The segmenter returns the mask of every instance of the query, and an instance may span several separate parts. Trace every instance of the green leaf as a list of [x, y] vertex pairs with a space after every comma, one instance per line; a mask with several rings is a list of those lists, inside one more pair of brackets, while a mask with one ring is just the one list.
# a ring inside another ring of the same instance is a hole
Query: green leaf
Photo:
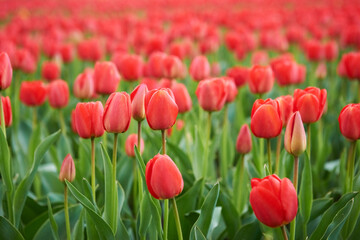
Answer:
[[15, 192], [13, 205], [14, 209], [15, 222], [15, 226], [19, 226], [21, 214], [25, 203], [26, 197], [34, 180], [37, 170], [45, 154], [52, 144], [59, 138], [60, 134], [60, 130], [59, 130], [44, 139], [35, 150], [34, 159], [32, 167], [27, 173], [23, 180], [20, 183]]
[[328, 228], [325, 235], [326, 239], [331, 239], [335, 240], [339, 239], [340, 232], [344, 225], [351, 211], [354, 204], [354, 199], [353, 199], [349, 201], [345, 206], [335, 217], [332, 223]]
[[228, 116], [224, 116], [225, 118], [224, 120], [225, 122], [223, 126], [221, 137], [221, 143], [220, 154], [221, 158], [220, 159], [221, 177], [226, 181], [228, 177], [228, 170], [230, 165], [231, 167], [235, 154], [234, 150], [235, 148], [233, 142], [231, 138], [231, 134], [229, 134], [229, 127]]
[[300, 214], [302, 215], [304, 223], [305, 224], [309, 221], [311, 214], [312, 203], [313, 199], [312, 178], [312, 173], [310, 160], [308, 157], [307, 153], [306, 153], [302, 155], [305, 157], [304, 162], [304, 166], [301, 179], [301, 182], [299, 194], [299, 206]]
[[117, 185], [118, 189], [117, 193], [118, 197], [118, 212], [116, 216], [116, 218], [119, 218], [119, 221], [117, 222], [118, 226], [117, 225], [117, 230], [115, 238], [118, 239], [122, 239], [127, 240], [125, 239], [130, 239], [129, 233], [128, 233], [124, 224], [122, 220], [120, 215], [122, 207], [124, 203], [125, 199], [125, 193], [123, 189], [120, 184], [119, 182]]
[[[161, 234], [162, 230], [161, 225], [161, 211], [157, 205], [158, 204], [159, 206], [159, 201], [151, 197], [150, 193], [146, 192], [143, 197], [140, 208], [140, 223], [139, 232], [140, 236], [146, 236], [146, 232], [150, 232], [156, 230], [158, 234]], [[149, 226], [153, 226], [151, 227], [149, 229]]]
[[360, 209], [360, 195], [358, 195], [353, 199], [355, 200], [354, 203], [352, 210], [342, 230], [341, 234], [343, 239], [348, 239], [354, 229], [358, 219], [359, 219]]
[[94, 205], [69, 182], [66, 179], [65, 181], [69, 189], [73, 195], [81, 204], [84, 207], [94, 223], [97, 230], [99, 234], [102, 239], [114, 239], [114, 235], [111, 228], [101, 217], [101, 216], [96, 213], [96, 209]]
[[80, 214], [80, 216], [75, 225], [73, 231], [72, 238], [78, 240], [83, 240], [84, 238], [84, 221], [85, 209], [83, 209]]
[[195, 239], [195, 227], [198, 227], [205, 236], [207, 236], [211, 222], [218, 198], [219, 197], [220, 187], [219, 183], [216, 183], [207, 195], [201, 208], [200, 216], [199, 216], [192, 229], [190, 235], [190, 239]]
[[117, 191], [116, 182], [113, 181], [113, 170], [112, 172], [113, 167], [111, 161], [105, 148], [103, 144], [101, 144], [101, 150], [104, 167], [104, 173], [105, 193], [104, 214], [104, 218], [108, 224], [112, 227], [113, 233], [116, 233], [117, 223], [117, 206], [118, 208], [117, 201]]
[[206, 238], [199, 228], [196, 226], [195, 225], [194, 232], [194, 239], [197, 240], [206, 240]]
[[58, 227], [53, 215], [53, 213], [51, 205], [49, 198], [47, 198], [48, 212], [49, 219], [51, 224], [52, 236], [53, 234], [54, 239], [59, 240], [58, 229]]
[[247, 224], [241, 227], [233, 239], [236, 240], [256, 240], [261, 239], [262, 235], [262, 234], [259, 223], [256, 219], [254, 222]]
[[136, 145], [134, 146], [134, 150], [137, 162], [138, 163], [138, 167], [139, 167], [143, 182], [144, 186], [145, 187], [146, 187], [145, 184], [146, 183], [145, 176], [145, 171], [146, 167], [144, 162], [140, 154]]
[[24, 239], [22, 235], [20, 233], [15, 227], [14, 225], [13, 225], [6, 219], [2, 216], [0, 216], [0, 239], [2, 239], [7, 240], [5, 239], [12, 240], [22, 240]]
[[147, 230], [151, 223], [152, 217], [152, 215], [147, 213], [151, 206], [151, 202], [148, 195], [149, 194], [145, 194], [140, 204], [140, 222], [139, 233], [141, 237], [146, 237], [146, 234]]
[[238, 216], [237, 211], [235, 207], [232, 203], [227, 195], [227, 194], [222, 191], [221, 190], [221, 194], [219, 196], [219, 203], [222, 208], [222, 215], [224, 219], [226, 226], [226, 230], [228, 234], [228, 236], [231, 240], [233, 238], [235, 234], [237, 229], [236, 228], [241, 224], [239, 214]]
[[41, 139], [41, 127], [39, 123], [35, 128], [31, 134], [31, 136], [29, 142], [28, 153], [29, 163], [32, 164], [34, 160], [34, 153], [36, 150], [36, 146], [40, 143]]
[[90, 183], [88, 181], [86, 178], [83, 178], [82, 181], [83, 193], [85, 197], [87, 197], [88, 200], [93, 204], [95, 208], [97, 213], [100, 214], [100, 210], [98, 209], [98, 205], [97, 207], [95, 200], [94, 202], [94, 199]]
[[12, 192], [13, 190], [13, 184], [12, 180], [11, 171], [10, 154], [8, 145], [5, 137], [3, 131], [0, 131], [0, 151], [1, 155], [0, 160], [0, 172], [5, 185], [8, 192]]
[[356, 192], [354, 193], [348, 193], [344, 195], [325, 212], [321, 219], [319, 224], [310, 237], [310, 240], [315, 240], [322, 239], [322, 238], [325, 234], [328, 228], [331, 227], [331, 224], [336, 224], [337, 218], [336, 218], [341, 211], [346, 205], [349, 201], [352, 201], [354, 197], [359, 193]]
[[310, 217], [310, 221], [316, 218], [322, 214], [332, 205], [333, 201], [333, 199], [331, 198], [322, 198], [318, 199], [315, 199], [313, 202], [311, 215]]

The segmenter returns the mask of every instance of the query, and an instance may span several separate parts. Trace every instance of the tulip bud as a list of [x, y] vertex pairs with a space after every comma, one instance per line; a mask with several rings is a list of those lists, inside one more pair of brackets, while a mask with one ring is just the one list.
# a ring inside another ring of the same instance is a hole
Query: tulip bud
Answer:
[[48, 87], [48, 93], [49, 103], [51, 107], [56, 108], [62, 108], [67, 106], [69, 99], [69, 91], [68, 84], [63, 80], [58, 79], [50, 83]]
[[82, 138], [87, 138], [98, 137], [102, 136], [104, 132], [103, 121], [103, 111], [104, 113], [103, 107], [100, 101], [95, 102], [77, 103], [75, 111], [75, 118], [76, 128], [78, 135]]
[[321, 80], [326, 78], [327, 74], [327, 68], [325, 63], [324, 62], [320, 62], [322, 63], [319, 63], [315, 71], [315, 75], [317, 79]]
[[293, 114], [292, 115], [289, 120], [286, 129], [284, 139], [284, 146], [286, 150], [287, 151], [294, 156], [297, 157], [303, 153], [306, 149], [306, 136], [302, 120], [299, 111], [298, 111]]
[[43, 78], [48, 81], [52, 81], [58, 79], [60, 76], [60, 69], [59, 65], [55, 62], [51, 62], [45, 61], [47, 62], [43, 62], [42, 69], [41, 73]]
[[137, 121], [143, 121], [145, 118], [145, 97], [148, 91], [147, 86], [144, 84], [140, 84], [134, 89], [130, 96], [131, 97], [132, 117]]
[[72, 156], [69, 153], [64, 159], [61, 167], [59, 176], [59, 180], [63, 182], [65, 179], [69, 181], [70, 182], [72, 182], [75, 178], [76, 173], [75, 166]]
[[[8, 97], [1, 97], [2, 105], [2, 110], [4, 113], [5, 128], [11, 126], [12, 122], [12, 112], [10, 98]], [[1, 121], [1, 117], [0, 120], [0, 126], [2, 125]]]
[[348, 140], [353, 141], [355, 141], [360, 138], [360, 104], [348, 104], [342, 109], [338, 118], [340, 130], [343, 136], [345, 136]]
[[12, 68], [9, 56], [8, 55], [6, 52], [2, 52], [0, 55], [0, 91], [6, 89], [10, 86], [12, 79]]
[[47, 86], [41, 81], [25, 81], [21, 83], [20, 90], [20, 99], [22, 103], [28, 106], [38, 106], [42, 105], [45, 101], [47, 96]]
[[351, 52], [346, 54], [345, 54], [342, 56], [341, 63], [342, 61], [345, 69], [346, 76], [351, 80], [354, 79], [360, 79], [360, 53], [356, 52]]
[[220, 111], [226, 102], [227, 94], [224, 81], [223, 78], [215, 78], [206, 80], [200, 82], [196, 90], [196, 94], [200, 105], [204, 110], [209, 112], [216, 111]]
[[79, 74], [76, 79], [73, 86], [73, 92], [75, 96], [76, 97], [80, 99], [88, 99], [92, 98], [95, 93], [94, 84], [93, 72], [89, 71], [83, 71], [85, 72]]
[[27, 73], [31, 73], [35, 72], [37, 66], [36, 64], [36, 60], [29, 50], [25, 49], [20, 49], [16, 51], [15, 56], [14, 64], [14, 68], [20, 69], [24, 72]]
[[148, 61], [148, 65], [150, 70], [150, 74], [155, 78], [159, 78], [163, 77], [163, 62], [166, 57], [166, 54], [162, 52], [155, 52], [151, 54]]
[[248, 82], [249, 76], [249, 69], [248, 69], [244, 67], [233, 67], [227, 70], [227, 76], [233, 78], [235, 83], [238, 88], [243, 86]]
[[162, 155], [158, 154], [147, 163], [145, 173], [146, 183], [149, 191], [152, 196], [157, 199], [170, 199], [175, 197], [181, 193], [183, 189], [184, 184], [182, 176], [179, 170], [176, 165], [168, 155]]
[[[130, 134], [127, 138], [125, 144], [125, 150], [126, 154], [130, 157], [135, 157], [134, 146], [137, 146], [138, 142], [138, 138], [137, 134]], [[138, 149], [141, 155], [142, 154], [144, 150], [144, 142], [142, 138], [141, 137], [140, 144], [140, 150], [138, 147]]]
[[126, 131], [129, 127], [131, 119], [131, 107], [130, 96], [125, 92], [113, 92], [109, 97], [106, 103], [104, 110], [103, 122], [104, 128], [107, 132], [114, 133], [122, 133]]
[[95, 89], [96, 93], [103, 94], [110, 94], [116, 91], [119, 83], [120, 81], [120, 76], [116, 67], [114, 63], [110, 62], [96, 62], [94, 70], [94, 77]]
[[94, 38], [92, 39], [87, 39], [79, 43], [77, 47], [77, 50], [79, 58], [85, 61], [91, 61], [93, 62], [98, 61], [102, 58], [103, 52], [103, 50], [99, 40]]
[[171, 89], [173, 92], [175, 99], [175, 101], [178, 107], [179, 111], [179, 113], [184, 113], [190, 111], [192, 107], [192, 101], [187, 89], [185, 85], [181, 83], [176, 83], [176, 82], [172, 85]]
[[165, 130], [171, 127], [175, 124], [178, 112], [178, 107], [175, 100], [173, 93], [170, 89], [166, 88], [162, 88], [158, 90], [153, 90], [148, 92], [145, 97], [145, 104], [146, 118], [149, 125], [153, 130]]
[[225, 85], [225, 87], [227, 94], [226, 103], [229, 103], [234, 101], [237, 95], [238, 91], [233, 79], [228, 77], [223, 77]]
[[252, 132], [256, 137], [269, 139], [278, 136], [281, 132], [282, 128], [282, 124], [281, 115], [278, 102], [274, 100], [270, 99], [265, 100], [259, 99], [254, 102], [251, 114], [251, 128]]
[[268, 66], [255, 66], [250, 70], [249, 81], [249, 87], [251, 92], [255, 94], [263, 94], [268, 92], [272, 89], [274, 82], [274, 78], [273, 73], [270, 67]]
[[252, 142], [250, 130], [247, 124], [244, 124], [241, 128], [238, 135], [236, 143], [236, 149], [238, 153], [242, 154], [246, 154], [250, 152], [252, 148]]
[[59, 53], [60, 51], [61, 58], [64, 63], [68, 63], [72, 61], [74, 57], [74, 47], [70, 44], [65, 44], [61, 46], [60, 45]]
[[255, 215], [259, 221], [268, 226], [274, 228], [282, 226], [287, 224], [291, 222], [296, 216], [298, 208], [298, 204], [297, 195], [296, 191], [291, 181], [287, 178], [280, 179], [277, 175], [273, 174], [262, 179], [254, 178], [251, 181], [252, 189], [250, 193], [250, 203]]
[[204, 56], [196, 56], [191, 63], [190, 68], [189, 70], [190, 74], [195, 81], [200, 81], [209, 77], [210, 75], [211, 68], [207, 58]]
[[141, 57], [137, 55], [133, 55], [127, 54], [125, 55], [120, 57], [120, 58], [117, 64], [115, 63], [122, 77], [125, 81], [135, 81], [139, 79], [142, 75], [143, 63], [143, 61]]
[[326, 89], [321, 89], [314, 87], [309, 87], [303, 90], [297, 88], [294, 92], [293, 111], [299, 111], [301, 115], [303, 123], [311, 123], [315, 122], [319, 120], [323, 113], [326, 102], [327, 93]]
[[173, 56], [169, 55], [171, 56], [166, 56], [163, 60], [163, 76], [166, 78], [174, 79], [179, 78], [182, 76], [183, 66], [183, 64], [179, 58], [175, 56]]

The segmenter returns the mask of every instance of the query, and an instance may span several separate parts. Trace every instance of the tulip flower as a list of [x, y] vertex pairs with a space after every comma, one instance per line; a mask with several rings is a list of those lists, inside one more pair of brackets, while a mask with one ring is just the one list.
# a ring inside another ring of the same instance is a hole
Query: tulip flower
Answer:
[[74, 84], [73, 85], [73, 92], [75, 97], [81, 99], [91, 99], [95, 93], [94, 80], [94, 76], [92, 71], [83, 71], [85, 72], [79, 74], [75, 80]]
[[291, 116], [287, 124], [284, 141], [284, 146], [287, 151], [295, 157], [297, 157], [301, 154], [306, 150], [306, 137], [304, 128], [300, 113], [301, 112], [297, 111]]
[[338, 55], [339, 50], [338, 47], [337, 43], [334, 41], [330, 41], [326, 43], [325, 42], [324, 49], [325, 55], [325, 59], [328, 61], [332, 61], [336, 59]]
[[76, 123], [75, 110], [72, 110], [71, 115], [71, 128], [73, 132], [77, 134], [76, 125]]
[[45, 101], [47, 96], [48, 90], [47, 86], [41, 81], [26, 81], [21, 83], [20, 90], [20, 99], [22, 103], [26, 105], [31, 107], [34, 106], [38, 106], [42, 105]]
[[[278, 227], [282, 227], [283, 233], [286, 234], [286, 231], [284, 233], [284, 226], [292, 221], [296, 216], [298, 208], [298, 203], [296, 190], [290, 180], [287, 178], [280, 179], [277, 175], [273, 174], [262, 179], [254, 178], [251, 181], [251, 185], [252, 189], [250, 193], [250, 203], [255, 215], [259, 221], [268, 226], [274, 228]], [[287, 239], [287, 235], [284, 235], [284, 238]]]
[[183, 64], [179, 58], [178, 57], [169, 55], [169, 56], [164, 57], [162, 64], [163, 64], [163, 77], [172, 79], [181, 78], [183, 69]]
[[203, 81], [200, 82], [196, 90], [196, 94], [200, 105], [205, 111], [211, 112], [216, 111], [220, 111], [224, 105], [226, 101], [227, 95], [225, 84], [223, 78], [212, 78], [214, 79], [210, 79]]
[[137, 146], [139, 150], [140, 154], [142, 154], [144, 150], [144, 143], [143, 139], [140, 139], [140, 147], [139, 149], [138, 142], [138, 138], [137, 134], [130, 134], [127, 138], [125, 144], [125, 150], [126, 154], [130, 157], [135, 157], [134, 146]]
[[164, 68], [163, 62], [167, 55], [165, 53], [161, 52], [155, 52], [151, 54], [148, 61], [148, 64], [150, 71], [151, 76], [155, 78], [159, 78], [163, 77], [163, 66]]
[[181, 83], [176, 83], [176, 82], [172, 85], [171, 89], [174, 95], [176, 104], [177, 104], [179, 111], [179, 113], [184, 113], [190, 111], [192, 107], [192, 101], [187, 89], [185, 85]]
[[136, 121], [140, 122], [145, 119], [145, 95], [147, 94], [148, 90], [146, 85], [144, 84], [140, 84], [134, 89], [130, 96], [131, 97], [132, 115], [132, 116]]
[[342, 57], [341, 63], [342, 62], [343, 62], [346, 74], [346, 75], [350, 80], [355, 79], [359, 81], [360, 79], [360, 53], [356, 52], [349, 52], [351, 53], [344, 54]]
[[48, 98], [50, 106], [54, 108], [63, 108], [67, 106], [69, 99], [69, 92], [68, 83], [63, 80], [59, 79], [50, 83], [48, 87]]
[[[66, 180], [65, 179], [70, 182], [72, 182], [75, 178], [75, 165], [72, 157], [69, 153], [64, 159], [60, 170], [59, 179], [62, 183]], [[67, 239], [71, 239], [71, 233], [69, 217], [68, 202], [68, 195], [67, 184], [65, 184], [64, 187], [64, 204], [65, 220], [67, 236]]]
[[10, 85], [12, 80], [12, 75], [13, 73], [11, 64], [10, 59], [7, 53], [6, 52], [2, 52], [1, 54], [0, 52], [0, 91], [3, 90], [7, 89]]
[[103, 50], [99, 40], [94, 38], [92, 39], [88, 39], [84, 40], [78, 44], [77, 49], [77, 51], [79, 58], [85, 61], [89, 61], [94, 62], [98, 61], [102, 58], [103, 54]]
[[235, 83], [233, 79], [228, 77], [224, 77], [225, 88], [227, 93], [226, 95], [227, 95], [226, 99], [226, 103], [230, 103], [234, 101], [237, 95], [238, 91], [236, 87]]
[[125, 55], [120, 57], [119, 62], [117, 63], [115, 62], [116, 65], [122, 77], [125, 81], [135, 81], [139, 79], [142, 75], [143, 61], [141, 57], [137, 55], [133, 55], [127, 54]]
[[250, 71], [249, 78], [249, 87], [251, 92], [255, 94], [260, 94], [260, 96], [265, 93], [269, 92], [272, 88], [274, 83], [274, 78], [273, 73], [270, 67], [268, 66], [259, 66], [255, 65]]
[[210, 73], [211, 69], [210, 65], [206, 57], [204, 56], [198, 56], [194, 58], [190, 65], [190, 69], [189, 70], [191, 77], [196, 81], [200, 81], [209, 77], [210, 77]]
[[243, 86], [248, 82], [250, 70], [244, 67], [232, 67], [227, 70], [227, 76], [233, 78], [236, 85], [239, 88]]
[[103, 94], [110, 94], [116, 91], [119, 83], [120, 81], [120, 76], [116, 67], [114, 63], [110, 62], [98, 62], [95, 64], [94, 73], [94, 77], [95, 89], [96, 93]]
[[29, 50], [25, 49], [20, 49], [16, 51], [15, 56], [14, 63], [13, 65], [14, 69], [19, 69], [23, 71], [25, 73], [31, 73], [35, 72], [37, 65], [36, 66], [36, 61], [34, 57]]
[[92, 192], [94, 201], [96, 197], [95, 192], [95, 145], [94, 138], [102, 136], [104, 134], [103, 121], [103, 107], [100, 101], [96, 101], [98, 102], [78, 103], [75, 110], [75, 118], [76, 128], [78, 135], [82, 138], [91, 138], [91, 168], [92, 172], [91, 179]]
[[246, 154], [250, 152], [252, 148], [252, 142], [250, 130], [247, 124], [243, 124], [241, 128], [238, 135], [236, 143], [236, 149], [238, 153], [242, 154]]
[[116, 92], [111, 94], [106, 102], [104, 110], [103, 120], [103, 124], [104, 128], [107, 132], [114, 133], [122, 133], [126, 131], [129, 127], [131, 119], [131, 107], [130, 96], [125, 92]]
[[216, 77], [220, 76], [221, 72], [221, 66], [219, 62], [213, 62], [211, 65], [211, 75], [212, 77]]
[[254, 65], [267, 65], [269, 61], [269, 57], [267, 52], [265, 51], [255, 51], [252, 55], [251, 60], [251, 64]]
[[61, 58], [64, 63], [68, 63], [72, 61], [74, 57], [74, 49], [73, 45], [69, 44], [64, 44], [60, 46], [59, 50], [61, 57]]
[[[4, 97], [0, 96], [0, 126], [1, 126], [5, 136], [6, 138], [6, 132], [5, 128], [11, 126], [12, 122], [12, 112], [10, 98], [8, 97]], [[4, 125], [3, 123], [4, 121]]]
[[43, 62], [42, 67], [41, 74], [44, 79], [48, 81], [52, 81], [57, 79], [60, 77], [60, 73], [61, 71], [59, 66], [58, 63], [54, 62], [50, 62], [45, 61], [47, 62]]

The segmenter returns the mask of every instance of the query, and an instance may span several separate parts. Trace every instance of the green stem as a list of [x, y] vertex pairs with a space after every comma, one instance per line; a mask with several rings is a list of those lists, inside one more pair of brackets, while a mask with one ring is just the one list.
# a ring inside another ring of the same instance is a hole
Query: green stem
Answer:
[[259, 140], [259, 153], [258, 157], [257, 166], [260, 176], [262, 175], [263, 171], [264, 154], [264, 139], [262, 138], [258, 138]]
[[224, 108], [223, 130], [223, 136], [222, 136], [224, 140], [222, 140], [222, 149], [223, 153], [220, 155], [222, 156], [220, 165], [221, 175], [222, 179], [226, 180], [228, 175], [227, 171], [230, 164], [228, 162], [228, 158], [226, 148], [227, 141], [223, 141], [227, 138], [228, 130], [228, 104], [226, 104]]
[[272, 170], [271, 157], [271, 146], [270, 139], [267, 139], [267, 150], [268, 160], [269, 170], [270, 174], [272, 174]]
[[169, 211], [168, 213], [169, 209], [169, 201], [170, 200], [166, 199], [164, 201], [164, 217], [163, 234], [163, 240], [167, 240], [168, 238], [167, 239], [168, 233], [168, 221]]
[[116, 178], [117, 160], [117, 153], [118, 137], [118, 133], [114, 133], [113, 153], [112, 160], [112, 165], [113, 169], [112, 180], [113, 185], [111, 186], [113, 187], [112, 192], [113, 209], [112, 214], [112, 218], [111, 223], [113, 224], [112, 228], [115, 229], [117, 228], [116, 223], [117, 205], [117, 198], [116, 193], [117, 193], [116, 189], [117, 187], [116, 182]]
[[7, 204], [9, 217], [9, 221], [12, 223], [14, 223], [15, 222], [14, 217], [12, 202], [12, 200], [13, 190], [9, 190], [11, 191], [7, 191]]
[[178, 235], [178, 240], [183, 240], [182, 232], [181, 228], [181, 224], [178, 211], [176, 202], [175, 198], [173, 198], [171, 199], [173, 206], [174, 212], [174, 216], [176, 224], [176, 227]]
[[358, 84], [358, 99], [357, 100], [359, 104], [360, 102], [360, 82], [358, 81], [357, 80]]
[[357, 141], [353, 141], [350, 146], [348, 154], [348, 158], [347, 163], [348, 161], [347, 182], [348, 182], [346, 185], [346, 192], [350, 192], [353, 191], [353, 187], [354, 169], [355, 159], [356, 145]]
[[[143, 191], [142, 186], [143, 188], [142, 181], [140, 170], [137, 166], [137, 163], [136, 165], [135, 163], [135, 167], [137, 175], [136, 180], [137, 180], [139, 196], [139, 200], [141, 201], [143, 197]], [[139, 121], [138, 124], [138, 137], [137, 146], [140, 152], [140, 156], [141, 154], [141, 121]], [[136, 163], [136, 161], [134, 162]]]
[[[241, 184], [238, 184], [237, 194], [236, 198], [237, 196], [238, 202], [238, 206], [239, 214], [241, 214], [243, 209], [242, 196], [244, 193], [241, 188]], [[243, 181], [244, 177], [244, 154], [241, 154], [240, 157], [240, 172], [239, 177], [240, 181]]]
[[311, 158], [311, 124], [309, 124], [311, 123], [307, 124], [307, 150], [308, 158], [311, 159], [310, 156]]
[[141, 121], [138, 121], [138, 126], [137, 141], [137, 146], [140, 153], [141, 156], [141, 145], [140, 147], [141, 141]]
[[[297, 194], [298, 182], [298, 158], [296, 155], [294, 158], [294, 166], [293, 181], [294, 187]], [[290, 240], [295, 240], [296, 220], [296, 216], [293, 221], [290, 224]]]
[[64, 136], [66, 136], [66, 127], [65, 123], [62, 109], [59, 109], [59, 117], [61, 130]]
[[37, 108], [35, 107], [33, 107], [33, 124], [32, 122], [33, 126], [33, 130], [35, 130], [37, 123]]
[[276, 156], [275, 168], [275, 172], [278, 176], [279, 175], [280, 167], [280, 155], [281, 151], [282, 137], [282, 131], [279, 136], [277, 138]]
[[162, 151], [165, 156], [166, 153], [166, 135], [165, 130], [161, 130], [162, 138]]
[[203, 167], [203, 171], [202, 175], [204, 179], [206, 179], [208, 171], [208, 161], [209, 163], [208, 157], [210, 145], [209, 147], [210, 140], [211, 126], [211, 112], [208, 113], [207, 123], [206, 132], [206, 136], [204, 150]]
[[64, 206], [65, 216], [66, 230], [67, 236], [67, 240], [71, 240], [71, 235], [70, 222], [69, 218], [68, 203], [68, 193], [67, 186], [65, 183], [64, 188]]
[[6, 133], [5, 118], [5, 110], [3, 106], [2, 99], [1, 90], [0, 93], [0, 113], [1, 117], [0, 119], [1, 127], [5, 137], [6, 139]]
[[92, 191], [94, 202], [96, 202], [96, 196], [95, 179], [95, 144], [94, 137], [92, 137], [91, 140], [91, 181]]
[[288, 240], [287, 233], [286, 232], [285, 225], [281, 226], [282, 233], [284, 240]]

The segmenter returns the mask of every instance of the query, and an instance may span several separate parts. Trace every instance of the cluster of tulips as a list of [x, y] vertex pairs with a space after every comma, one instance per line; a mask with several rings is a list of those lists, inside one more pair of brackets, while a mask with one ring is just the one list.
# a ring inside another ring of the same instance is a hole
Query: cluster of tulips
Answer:
[[[357, 141], [360, 137], [360, 103], [360, 56], [359, 9], [345, 4], [341, 8], [332, 3], [315, 9], [295, 5], [290, 9], [264, 4], [263, 10], [243, 9], [225, 0], [225, 9], [213, 10], [221, 2], [212, 0], [203, 12], [197, 12], [196, 7], [204, 7], [202, 1], [196, 1], [191, 9], [187, 1], [169, 2], [169, 6], [149, 6], [144, 0], [121, 4], [117, 1], [103, 1], [102, 6], [83, 0], [78, 3], [88, 3], [88, 10], [80, 11], [72, 1], [65, 1], [56, 10], [52, 4], [31, 2], [24, 8], [22, 1], [13, 1], [5, 6], [7, 14], [0, 13], [0, 209], [0, 239], [41, 239], [45, 238], [64, 239], [253, 239], [265, 238], [304, 239], [356, 239], [360, 228], [359, 165], [356, 161]], [[135, 6], [147, 14], [135, 14], [130, 10]], [[46, 16], [45, 12], [54, 10], [54, 16]], [[125, 15], [116, 15], [116, 11], [125, 11]]]

